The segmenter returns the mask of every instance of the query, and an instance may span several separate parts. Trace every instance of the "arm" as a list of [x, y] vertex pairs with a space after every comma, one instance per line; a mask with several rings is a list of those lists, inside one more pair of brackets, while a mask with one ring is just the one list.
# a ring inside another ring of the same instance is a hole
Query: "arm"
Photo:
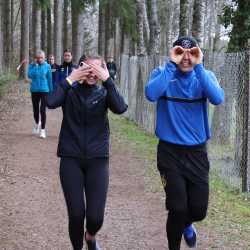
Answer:
[[151, 76], [145, 88], [145, 94], [148, 100], [153, 102], [158, 100], [163, 94], [166, 90], [171, 80], [173, 79], [175, 70], [176, 70], [176, 64], [172, 62], [168, 62], [170, 63], [167, 63], [165, 69], [163, 70], [158, 69], [158, 70], [152, 72]]
[[206, 71], [202, 64], [197, 64], [194, 68], [196, 75], [196, 76], [200, 83], [202, 88], [205, 95], [209, 100], [212, 104], [217, 105], [221, 104], [224, 100], [224, 92], [222, 88], [220, 86], [214, 74], [215, 73], [209, 72], [211, 71]]
[[60, 82], [55, 90], [56, 91], [51, 92], [47, 95], [46, 102], [47, 107], [50, 109], [55, 109], [63, 105], [65, 101], [66, 96], [68, 91], [71, 87], [70, 83], [65, 80], [61, 82]]
[[107, 105], [110, 110], [114, 113], [116, 114], [120, 114], [124, 113], [127, 109], [127, 107], [128, 107], [123, 98], [118, 91], [111, 77], [109, 77], [104, 83], [103, 81], [103, 86], [106, 88], [107, 92]]

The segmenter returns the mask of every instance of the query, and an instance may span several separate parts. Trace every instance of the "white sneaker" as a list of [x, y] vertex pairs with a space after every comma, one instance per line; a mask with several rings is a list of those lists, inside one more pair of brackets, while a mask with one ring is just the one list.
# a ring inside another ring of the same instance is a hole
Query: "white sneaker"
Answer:
[[44, 138], [46, 138], [46, 133], [45, 129], [41, 129], [40, 134], [40, 138], [46, 139]]
[[40, 131], [40, 122], [37, 126], [36, 124], [32, 131], [32, 134], [37, 135], [39, 135]]

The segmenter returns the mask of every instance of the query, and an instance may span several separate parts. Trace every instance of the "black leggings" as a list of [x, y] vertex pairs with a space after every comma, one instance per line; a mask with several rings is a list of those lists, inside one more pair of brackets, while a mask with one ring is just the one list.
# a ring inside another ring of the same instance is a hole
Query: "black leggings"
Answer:
[[[171, 145], [166, 151], [166, 147], [162, 150], [161, 145], [158, 149], [158, 167], [166, 195], [166, 207], [169, 212], [166, 226], [169, 248], [169, 250], [180, 250], [181, 239], [185, 227], [190, 225], [191, 223], [202, 220], [206, 217], [209, 193], [208, 176], [209, 164], [206, 152], [201, 151], [177, 149], [171, 149]], [[201, 175], [199, 180], [197, 175]]]
[[45, 92], [35, 92], [31, 93], [32, 102], [33, 106], [33, 111], [34, 119], [37, 125], [39, 122], [39, 111], [40, 109], [41, 119], [41, 128], [44, 129], [45, 129], [46, 121], [46, 99], [47, 93]]
[[[79, 250], [83, 248], [84, 225], [84, 220], [86, 216], [86, 228], [89, 234], [93, 236], [97, 233], [103, 224], [105, 207], [109, 180], [109, 175], [108, 158], [99, 158], [84, 160], [66, 157], [61, 159], [60, 166], [60, 179], [64, 194], [68, 212], [69, 222], [69, 236], [74, 250]], [[85, 194], [85, 200], [83, 199]], [[84, 204], [86, 199], [86, 205]]]

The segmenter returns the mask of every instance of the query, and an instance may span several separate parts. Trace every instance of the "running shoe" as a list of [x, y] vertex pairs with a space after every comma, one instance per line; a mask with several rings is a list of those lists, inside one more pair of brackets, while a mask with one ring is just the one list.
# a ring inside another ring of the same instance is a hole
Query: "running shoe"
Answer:
[[45, 129], [41, 129], [40, 136], [40, 138], [45, 139], [46, 137], [46, 133]]
[[196, 229], [195, 228], [193, 224], [191, 224], [191, 225], [185, 228], [183, 233], [184, 237], [186, 243], [189, 248], [193, 248], [196, 247], [197, 235]]

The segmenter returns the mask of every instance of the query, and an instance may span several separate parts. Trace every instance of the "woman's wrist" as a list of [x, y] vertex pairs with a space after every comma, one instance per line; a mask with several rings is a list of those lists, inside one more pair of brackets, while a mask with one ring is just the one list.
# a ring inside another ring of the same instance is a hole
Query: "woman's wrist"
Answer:
[[71, 85], [72, 85], [74, 81], [73, 80], [72, 78], [68, 77], [66, 79], [70, 86]]

